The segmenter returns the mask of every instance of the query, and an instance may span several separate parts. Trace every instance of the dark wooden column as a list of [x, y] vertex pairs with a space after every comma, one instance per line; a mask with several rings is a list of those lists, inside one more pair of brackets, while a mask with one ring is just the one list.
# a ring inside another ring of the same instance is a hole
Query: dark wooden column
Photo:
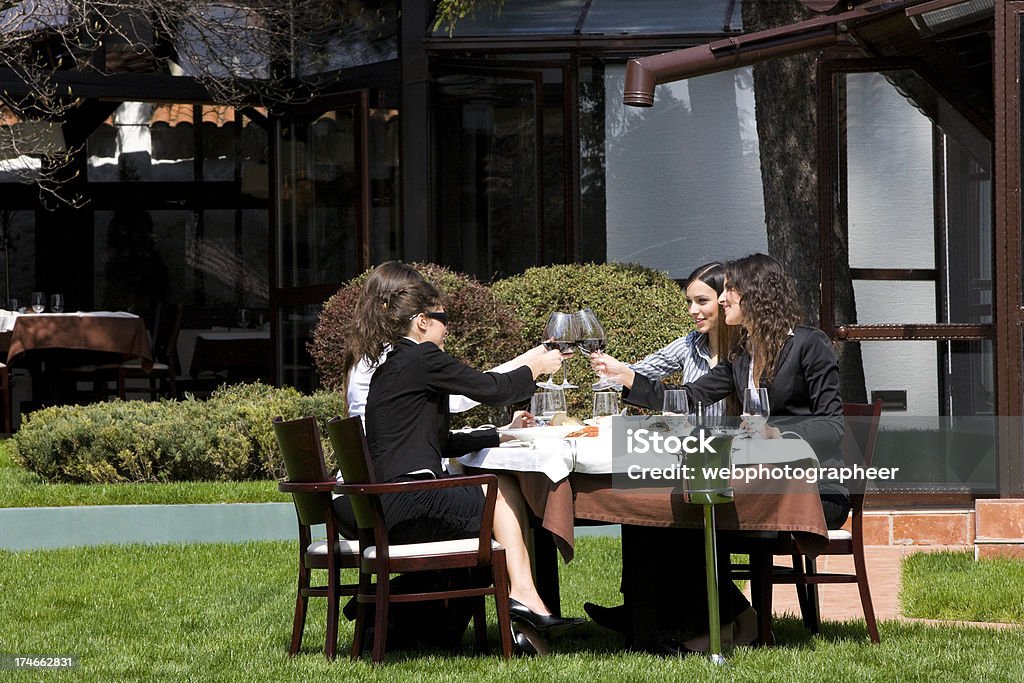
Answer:
[[430, 3], [425, 0], [402, 0], [400, 51], [401, 71], [401, 102], [400, 106], [401, 136], [400, 159], [403, 244], [401, 248], [402, 259], [409, 261], [431, 261], [430, 236], [432, 220], [430, 194], [431, 180], [430, 146], [429, 91], [428, 64], [423, 42], [430, 18]]

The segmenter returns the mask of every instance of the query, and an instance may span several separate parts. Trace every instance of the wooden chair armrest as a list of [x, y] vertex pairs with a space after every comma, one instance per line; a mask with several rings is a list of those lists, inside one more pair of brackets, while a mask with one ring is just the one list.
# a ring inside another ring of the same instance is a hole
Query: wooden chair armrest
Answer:
[[[347, 495], [353, 494], [374, 496], [424, 490], [478, 486], [487, 485], [483, 513], [481, 518], [478, 554], [480, 564], [490, 564], [492, 551], [491, 545], [493, 521], [498, 489], [497, 477], [492, 474], [451, 477], [400, 482], [369, 484], [352, 484], [336, 483], [332, 490], [337, 493]], [[383, 545], [385, 554], [388, 543], [386, 530], [380, 529], [382, 543], [378, 542], [378, 546]]]
[[338, 482], [335, 480], [320, 482], [296, 482], [284, 481], [278, 482], [278, 490], [283, 493], [331, 493]]
[[414, 491], [487, 485], [492, 484], [497, 485], [497, 479], [495, 475], [489, 474], [453, 477], [448, 477], [440, 479], [429, 479], [409, 481], [368, 484], [351, 484], [335, 482], [334, 492], [344, 494], [378, 495], [402, 493]]

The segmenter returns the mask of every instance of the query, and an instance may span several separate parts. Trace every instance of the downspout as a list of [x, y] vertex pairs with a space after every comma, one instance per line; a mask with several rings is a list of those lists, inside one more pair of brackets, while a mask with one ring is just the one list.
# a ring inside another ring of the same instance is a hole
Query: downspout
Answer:
[[883, 16], [900, 9], [907, 4], [905, 0], [878, 3], [834, 15], [818, 17], [786, 26], [725, 39], [689, 48], [628, 60], [626, 70], [623, 103], [630, 106], [649, 107], [653, 105], [655, 89], [657, 85], [744, 66], [770, 58], [786, 56], [835, 45], [846, 37], [848, 22], [869, 17]]

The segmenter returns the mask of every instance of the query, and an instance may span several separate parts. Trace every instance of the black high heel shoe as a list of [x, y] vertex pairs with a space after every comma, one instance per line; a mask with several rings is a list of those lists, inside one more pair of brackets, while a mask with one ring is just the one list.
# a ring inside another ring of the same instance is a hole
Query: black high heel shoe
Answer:
[[586, 620], [579, 618], [564, 618], [553, 615], [542, 615], [534, 612], [517, 600], [509, 598], [509, 606], [512, 619], [526, 623], [544, 637], [551, 637], [560, 634], [584, 624]]

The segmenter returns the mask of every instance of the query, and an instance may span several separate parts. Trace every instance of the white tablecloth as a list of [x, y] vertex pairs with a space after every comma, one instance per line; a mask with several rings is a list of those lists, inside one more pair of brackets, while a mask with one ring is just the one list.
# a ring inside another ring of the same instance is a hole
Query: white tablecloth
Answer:
[[[559, 482], [573, 472], [588, 474], [610, 474], [618, 471], [613, 457], [611, 436], [603, 430], [599, 436], [570, 439], [539, 439], [531, 445], [505, 444], [500, 447], [483, 449], [458, 458], [461, 465], [483, 469], [542, 472], [553, 482]], [[734, 466], [783, 463], [810, 459], [816, 460], [813, 448], [800, 438], [766, 439], [736, 438], [733, 443], [732, 456]]]
[[25, 316], [58, 317], [59, 316], [72, 317], [107, 317], [130, 318], [137, 318], [138, 316], [132, 313], [116, 311], [102, 311], [82, 312], [82, 311], [62, 313], [23, 313], [14, 311], [0, 310], [0, 333], [9, 332], [14, 329], [18, 317]]

